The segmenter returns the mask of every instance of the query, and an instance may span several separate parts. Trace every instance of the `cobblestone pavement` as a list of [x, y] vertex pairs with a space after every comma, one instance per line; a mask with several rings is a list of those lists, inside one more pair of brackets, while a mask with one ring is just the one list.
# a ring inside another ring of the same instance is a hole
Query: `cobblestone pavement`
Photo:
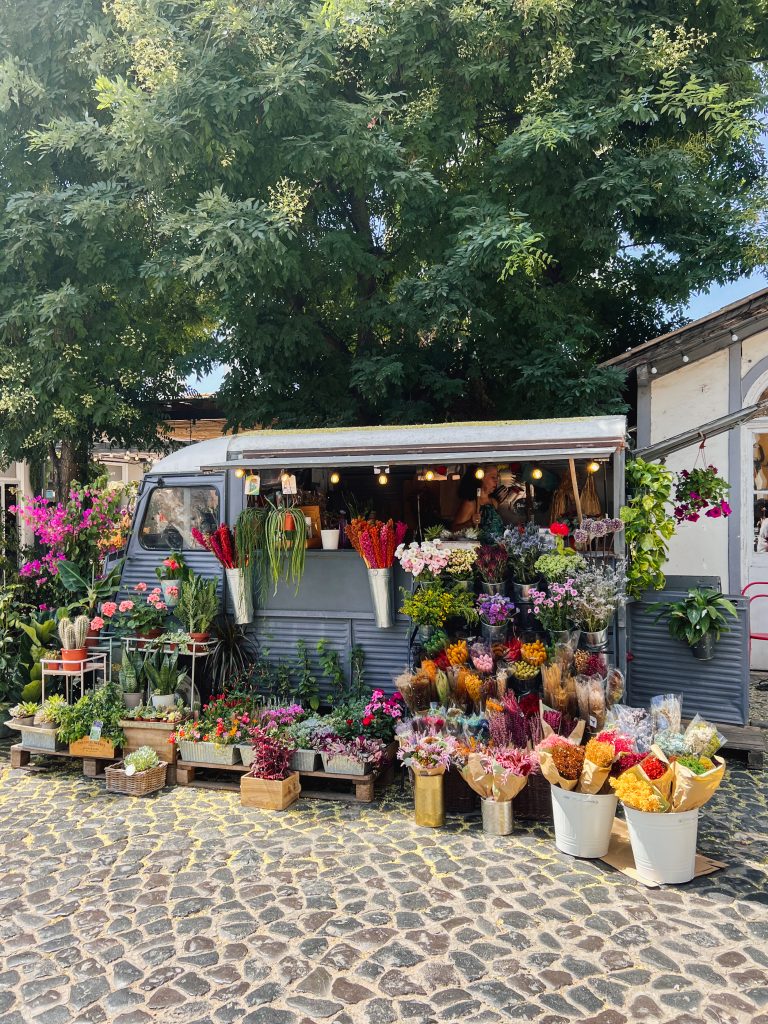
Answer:
[[768, 727], [768, 671], [750, 673], [750, 696], [749, 700], [750, 722]]
[[243, 810], [235, 793], [176, 788], [143, 800], [113, 796], [69, 768], [31, 774], [0, 767], [0, 950], [0, 1024], [66, 1024], [72, 1022], [192, 1024], [364, 1024], [537, 1021], [541, 1024], [616, 1024], [663, 1021], [679, 1024], [768, 1024], [768, 841], [765, 776], [733, 763], [727, 780], [703, 816], [699, 849], [730, 864], [729, 869], [678, 888], [649, 890], [598, 863], [575, 862], [556, 852], [548, 827], [520, 827], [509, 839], [484, 836], [477, 821], [454, 819], [440, 832], [415, 827], [409, 802], [393, 791], [383, 804], [365, 806], [305, 800], [282, 814]]

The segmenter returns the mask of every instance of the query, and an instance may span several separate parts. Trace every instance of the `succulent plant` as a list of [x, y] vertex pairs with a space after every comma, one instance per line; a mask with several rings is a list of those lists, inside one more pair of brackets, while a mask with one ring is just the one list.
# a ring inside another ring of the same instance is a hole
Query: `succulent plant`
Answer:
[[132, 766], [137, 773], [146, 771], [155, 767], [159, 764], [159, 758], [155, 750], [147, 746], [142, 746], [135, 751], [127, 755], [124, 760], [125, 767]]
[[33, 717], [39, 711], [39, 704], [29, 701], [23, 701], [9, 709], [12, 719]]
[[89, 627], [89, 619], [86, 615], [81, 615], [72, 620], [67, 617], [61, 618], [58, 625], [58, 630], [63, 650], [79, 650], [84, 648]]
[[53, 695], [46, 699], [35, 715], [34, 724], [53, 725], [57, 725], [62, 712], [68, 705], [64, 697], [57, 695]]

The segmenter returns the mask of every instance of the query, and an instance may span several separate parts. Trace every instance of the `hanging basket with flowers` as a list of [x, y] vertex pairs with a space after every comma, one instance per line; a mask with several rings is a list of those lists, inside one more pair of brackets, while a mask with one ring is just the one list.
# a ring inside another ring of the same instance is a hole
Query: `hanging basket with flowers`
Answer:
[[729, 483], [718, 475], [717, 468], [711, 464], [687, 470], [683, 470], [676, 475], [674, 498], [675, 503], [674, 516], [678, 522], [696, 522], [702, 516], [713, 519], [730, 516], [732, 510], [727, 500], [730, 489]]

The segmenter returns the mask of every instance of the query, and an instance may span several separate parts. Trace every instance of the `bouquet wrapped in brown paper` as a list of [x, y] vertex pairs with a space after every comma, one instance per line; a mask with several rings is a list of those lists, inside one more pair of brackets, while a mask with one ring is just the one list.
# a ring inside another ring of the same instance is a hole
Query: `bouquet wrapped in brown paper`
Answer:
[[599, 794], [607, 789], [607, 782], [613, 766], [620, 752], [608, 736], [604, 740], [590, 739], [585, 747], [578, 746], [557, 736], [545, 742], [544, 748], [539, 747], [539, 754], [541, 771], [551, 784], [567, 790], [588, 794]]
[[650, 754], [628, 771], [642, 780], [651, 784], [661, 797], [668, 804], [673, 783], [673, 772], [671, 764], [661, 749], [657, 745], [652, 745]]
[[670, 798], [670, 809], [674, 812], [693, 810], [702, 806], [710, 800], [721, 783], [725, 773], [725, 761], [720, 757], [714, 756], [710, 759], [691, 755], [680, 757], [673, 762], [671, 768], [673, 777]]
[[468, 785], [484, 799], [489, 799], [499, 802], [509, 802], [526, 786], [528, 775], [537, 770], [539, 756], [533, 751], [517, 748], [491, 748], [485, 753], [470, 754], [461, 773]]

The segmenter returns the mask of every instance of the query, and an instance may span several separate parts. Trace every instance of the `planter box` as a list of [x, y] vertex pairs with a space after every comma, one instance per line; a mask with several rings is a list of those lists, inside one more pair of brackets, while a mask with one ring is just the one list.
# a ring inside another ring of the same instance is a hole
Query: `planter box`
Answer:
[[209, 763], [214, 764], [233, 765], [238, 761], [238, 749], [235, 745], [218, 746], [211, 742], [182, 740], [179, 743], [179, 754], [184, 761]]
[[115, 756], [115, 747], [114, 743], [106, 739], [97, 741], [93, 741], [86, 737], [69, 744], [69, 755], [87, 758], [110, 758]]
[[300, 795], [301, 787], [298, 773], [294, 772], [286, 780], [268, 780], [246, 776], [242, 777], [240, 783], [240, 796], [242, 806], [270, 810], [283, 810], [296, 801]]
[[176, 746], [168, 741], [178, 723], [173, 724], [165, 722], [139, 721], [125, 719], [120, 721], [120, 725], [125, 735], [124, 754], [132, 753], [143, 746], [149, 747], [155, 751], [160, 759], [170, 765], [175, 765], [178, 756]]
[[57, 730], [38, 727], [26, 726], [22, 726], [20, 730], [21, 734], [22, 744], [25, 748], [43, 751], [60, 751], [66, 749], [65, 744], [61, 743], [57, 740]]
[[249, 744], [236, 744], [235, 746], [239, 753], [243, 765], [248, 767], [252, 764], [253, 758], [253, 747]]
[[329, 773], [355, 775], [361, 775], [370, 773], [371, 769], [370, 762], [365, 763], [355, 758], [339, 755], [331, 755], [324, 753], [321, 754], [324, 770]]
[[166, 782], [167, 764], [162, 762], [154, 768], [128, 776], [124, 769], [124, 763], [120, 762], [116, 765], [105, 767], [106, 791], [135, 796], [145, 796], [162, 789]]
[[313, 750], [295, 750], [292, 755], [290, 767], [293, 771], [306, 772], [314, 771], [318, 770], [320, 758], [319, 754]]

